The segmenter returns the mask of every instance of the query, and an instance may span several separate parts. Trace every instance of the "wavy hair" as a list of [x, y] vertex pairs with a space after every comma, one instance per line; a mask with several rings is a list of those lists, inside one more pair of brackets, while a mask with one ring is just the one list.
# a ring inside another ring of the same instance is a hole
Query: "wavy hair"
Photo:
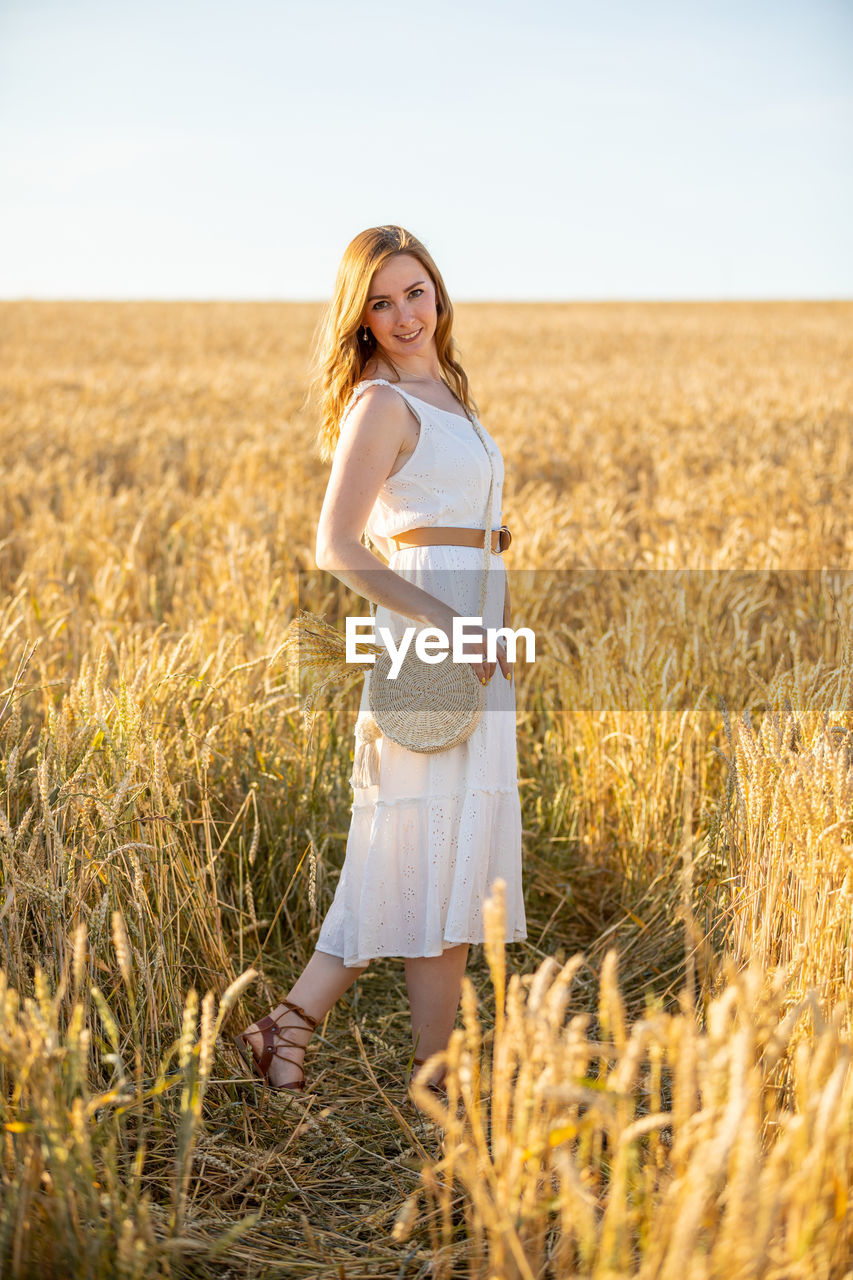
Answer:
[[477, 413], [476, 403], [470, 395], [467, 376], [457, 357], [457, 348], [452, 336], [453, 308], [439, 270], [426, 248], [417, 238], [400, 226], [386, 225], [363, 230], [347, 246], [338, 269], [333, 297], [325, 309], [316, 332], [312, 351], [311, 376], [306, 403], [315, 397], [319, 404], [318, 444], [320, 456], [325, 462], [332, 459], [340, 433], [340, 423], [354, 388], [361, 379], [363, 369], [378, 347], [373, 333], [369, 332], [366, 341], [358, 335], [374, 274], [395, 255], [409, 254], [417, 258], [433, 282], [436, 296], [437, 320], [435, 342], [442, 375], [461, 402], [473, 413]]

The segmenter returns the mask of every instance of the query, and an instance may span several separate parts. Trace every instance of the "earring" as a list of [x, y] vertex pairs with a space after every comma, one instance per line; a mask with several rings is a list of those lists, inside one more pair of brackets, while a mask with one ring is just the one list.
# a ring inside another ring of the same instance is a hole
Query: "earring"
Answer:
[[364, 342], [368, 342], [369, 332], [367, 326], [363, 326], [361, 331], [359, 335]]

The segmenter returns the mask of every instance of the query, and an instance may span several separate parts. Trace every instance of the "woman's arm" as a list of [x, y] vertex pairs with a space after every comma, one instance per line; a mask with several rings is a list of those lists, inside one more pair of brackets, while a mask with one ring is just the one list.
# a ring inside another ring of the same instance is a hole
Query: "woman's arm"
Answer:
[[391, 541], [387, 538], [377, 534], [371, 534], [370, 539], [383, 559], [386, 564], [390, 561], [391, 556], [394, 551], [394, 547]]
[[436, 626], [450, 634], [455, 610], [394, 572], [361, 543], [361, 535], [381, 487], [388, 476], [407, 437], [409, 408], [398, 394], [389, 388], [375, 387], [368, 390], [355, 405], [343, 425], [319, 519], [315, 555], [318, 567], [330, 572], [358, 594], [425, 626]]
[[[342, 426], [319, 519], [315, 555], [318, 567], [330, 572], [358, 594], [425, 626], [438, 627], [450, 638], [456, 610], [394, 572], [360, 542], [361, 535], [380, 488], [391, 472], [407, 434], [409, 408], [395, 391], [380, 386], [369, 389], [355, 405]], [[474, 663], [475, 674], [490, 677], [496, 664]], [[498, 652], [501, 668], [506, 672], [504, 647], [499, 645]], [[478, 647], [473, 638], [465, 647], [470, 654], [477, 652]], [[481, 652], [485, 657], [485, 632]]]

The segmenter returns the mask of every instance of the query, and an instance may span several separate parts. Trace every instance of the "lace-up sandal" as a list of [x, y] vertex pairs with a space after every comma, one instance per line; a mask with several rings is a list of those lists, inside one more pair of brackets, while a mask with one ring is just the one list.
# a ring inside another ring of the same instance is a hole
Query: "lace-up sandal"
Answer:
[[[242, 1032], [233, 1038], [242, 1059], [248, 1064], [249, 1060], [244, 1052], [247, 1047], [251, 1053], [251, 1065], [269, 1088], [276, 1091], [304, 1091], [306, 1086], [304, 1071], [301, 1080], [280, 1085], [273, 1085], [269, 1078], [269, 1071], [273, 1058], [277, 1057], [301, 1068], [301, 1064], [281, 1051], [282, 1046], [303, 1048], [307, 1047], [288, 1039], [285, 1033], [297, 1029], [291, 1026], [282, 1026], [268, 1014], [253, 1025], [263, 1036], [263, 1047], [259, 1057], [250, 1041], [248, 1032]], [[295, 1003], [284, 998], [281, 1002], [290, 1011], [295, 1012], [314, 1032], [319, 1022]], [[283, 1044], [277, 1044], [275, 1040], [280, 1040]]]

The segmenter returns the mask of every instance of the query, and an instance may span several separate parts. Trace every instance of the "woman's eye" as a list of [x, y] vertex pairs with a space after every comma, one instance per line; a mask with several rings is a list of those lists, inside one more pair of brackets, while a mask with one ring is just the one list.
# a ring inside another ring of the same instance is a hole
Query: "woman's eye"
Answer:
[[[420, 295], [425, 291], [421, 288], [416, 288], [410, 292], [410, 297]], [[373, 304], [372, 309], [374, 311], [379, 308], [384, 306], [385, 300], [379, 300]]]

